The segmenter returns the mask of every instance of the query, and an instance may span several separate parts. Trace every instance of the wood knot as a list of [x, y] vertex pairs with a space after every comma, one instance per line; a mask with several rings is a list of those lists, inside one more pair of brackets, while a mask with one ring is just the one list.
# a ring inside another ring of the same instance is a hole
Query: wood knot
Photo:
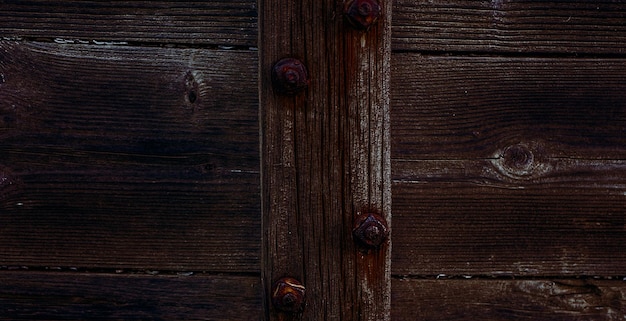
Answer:
[[189, 109], [193, 110], [196, 108], [192, 106], [199, 100], [201, 94], [199, 76], [197, 72], [193, 71], [190, 71], [186, 73], [184, 81], [184, 87], [185, 101]]
[[548, 165], [544, 162], [541, 161], [541, 154], [539, 146], [537, 143], [526, 144], [524, 143], [519, 143], [506, 147], [497, 153], [495, 158], [493, 164], [501, 173], [508, 177], [516, 179], [528, 179], [535, 178], [549, 170]]
[[505, 148], [502, 155], [502, 165], [509, 170], [518, 174], [519, 175], [528, 175], [533, 166], [534, 161], [534, 157], [533, 153], [527, 146], [520, 144]]

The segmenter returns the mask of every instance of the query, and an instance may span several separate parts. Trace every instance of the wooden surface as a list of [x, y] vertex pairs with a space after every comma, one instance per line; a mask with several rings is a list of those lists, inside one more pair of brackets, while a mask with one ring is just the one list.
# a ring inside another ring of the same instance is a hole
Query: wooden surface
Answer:
[[[623, 90], [626, 85], [626, 59], [537, 58], [487, 57], [455, 57], [425, 56], [409, 53], [398, 53], [393, 56], [392, 87], [393, 157], [405, 159], [493, 159], [502, 154], [504, 149], [512, 145], [524, 144], [535, 151], [538, 162], [544, 161], [540, 157], [589, 160], [622, 160], [626, 158], [624, 133], [626, 116], [623, 106], [626, 98]], [[528, 164], [530, 171], [522, 182], [536, 179], [549, 174], [535, 164]]]
[[613, 1], [576, 2], [496, 1], [462, 1], [446, 2], [394, 1], [394, 33], [391, 87], [392, 163], [394, 230], [392, 320], [621, 320], [626, 314], [623, 276], [626, 259], [624, 255], [626, 214], [626, 139], [625, 86], [624, 3]]
[[210, 275], [201, 274], [159, 275], [151, 271], [147, 274], [109, 274], [68, 271], [0, 271], [0, 315], [3, 320], [189, 320], [256, 320], [261, 309], [260, 284], [258, 276]]
[[196, 2], [176, 1], [101, 1], [97, 2], [73, 1], [60, 2], [44, 0], [36, 1], [0, 1], [0, 37], [17, 37], [27, 39], [47, 39], [59, 42], [98, 44], [105, 42], [119, 44], [135, 43], [145, 45], [169, 45], [252, 46], [256, 45], [257, 21], [256, 2], [249, 0]]
[[502, 280], [477, 279], [447, 280], [393, 279], [392, 319], [400, 321], [425, 320], [433, 321], [464, 320], [489, 320], [494, 321], [521, 320], [581, 321], [586, 320], [621, 321], [626, 314], [626, 284], [622, 281], [616, 281], [581, 279]]
[[[357, 272], [371, 259], [354, 251], [349, 224], [367, 198], [388, 210], [388, 177], [393, 181], [393, 280], [379, 286], [383, 294], [391, 287], [391, 313], [377, 319], [410, 320], [624, 320], [625, 310], [626, 143], [625, 139], [626, 5], [624, 1], [449, 1], [393, 0], [392, 34], [380, 28], [364, 37], [343, 25], [339, 2], [285, 2], [265, 10], [254, 1], [173, 2], [91, 1], [0, 1], [0, 319], [18, 320], [51, 319], [167, 319], [246, 320], [262, 318], [269, 282], [280, 273], [261, 279], [261, 201], [260, 174], [259, 121], [286, 134], [271, 137], [289, 162], [264, 170], [280, 174], [273, 183], [289, 181], [273, 196], [290, 219], [272, 228], [284, 246], [265, 250], [284, 255], [276, 264], [306, 280], [310, 300], [306, 311], [351, 320], [388, 310], [389, 299], [361, 301], [377, 286], [341, 277]], [[273, 99], [267, 71], [275, 60], [291, 54], [304, 59], [311, 71], [310, 91], [296, 99], [281, 98], [261, 106], [271, 118], [258, 118], [258, 95]], [[369, 127], [376, 128], [373, 143], [387, 130], [372, 124], [387, 124], [384, 112], [363, 122], [369, 97], [386, 98], [386, 68], [374, 48], [392, 41], [390, 109], [392, 173], [381, 162], [387, 149], [369, 143]], [[258, 37], [258, 13], [279, 28]], [[297, 30], [285, 37], [271, 37], [292, 29]], [[368, 87], [350, 86], [369, 79]], [[322, 256], [337, 258], [320, 264]], [[358, 92], [355, 87], [381, 90]], [[381, 189], [366, 190], [381, 181]]]
[[626, 65], [622, 59], [582, 59], [419, 56], [414, 54], [396, 54], [392, 80], [392, 138], [394, 217], [396, 222], [393, 261], [394, 274], [427, 275], [447, 274], [460, 275], [623, 275], [626, 258], [620, 249], [626, 244], [625, 226], [626, 164], [626, 114], [623, 107], [626, 102]]
[[148, 268], [170, 270], [259, 271], [259, 168], [255, 53], [247, 51], [214, 51], [4, 42], [0, 43], [0, 117], [2, 121], [0, 129], [0, 189], [0, 249], [3, 265]]
[[626, 314], [623, 276], [626, 259], [622, 254], [625, 242], [626, 192], [626, 119], [624, 23], [625, 7], [621, 1], [540, 1], [466, 1], [436, 2], [395, 0], [394, 6], [391, 109], [394, 234], [392, 304], [392, 320], [621, 320]]
[[[262, 142], [263, 278], [265, 293], [268, 298], [273, 283], [285, 275], [300, 280], [307, 289], [305, 310], [294, 319], [311, 320], [390, 320], [390, 242], [385, 242], [379, 250], [366, 252], [355, 245], [352, 233], [355, 218], [369, 211], [377, 212], [390, 219], [389, 107], [388, 90], [390, 47], [390, 2], [383, 2], [383, 17], [368, 32], [353, 30], [344, 19], [341, 6], [337, 2], [316, 0], [292, 2], [271, 0], [259, 1], [260, 49], [260, 94]], [[308, 69], [310, 84], [305, 92], [295, 97], [282, 96], [271, 86], [270, 71], [275, 62], [284, 57], [300, 58]], [[268, 299], [265, 320], [280, 320], [285, 316], [272, 307]]]
[[[393, 28], [392, 41], [394, 50], [442, 51], [449, 52], [522, 52], [602, 54], [625, 54], [626, 28], [623, 22], [626, 17], [626, 11], [621, 1], [489, 1], [457, 0], [453, 1], [397, 0], [393, 2]], [[122, 1], [97, 2], [71, 1], [57, 2], [40, 0], [36, 1], [0, 1], [0, 37], [20, 37], [26, 39], [52, 39], [60, 42], [91, 43], [107, 42], [136, 43], [152, 45], [257, 46], [257, 3], [251, 0], [199, 2], [171, 1], [156, 1], [144, 2]]]
[[454, 52], [462, 54], [475, 53], [537, 53], [550, 54], [559, 53], [596, 55], [601, 54], [626, 54], [626, 23], [626, 8], [623, 1], [600, 0], [596, 1], [532, 1], [524, 0], [504, 1], [500, 0], [488, 1], [463, 0], [443, 1], [411, 0], [395, 0], [394, 4], [393, 31], [393, 49], [403, 51]]

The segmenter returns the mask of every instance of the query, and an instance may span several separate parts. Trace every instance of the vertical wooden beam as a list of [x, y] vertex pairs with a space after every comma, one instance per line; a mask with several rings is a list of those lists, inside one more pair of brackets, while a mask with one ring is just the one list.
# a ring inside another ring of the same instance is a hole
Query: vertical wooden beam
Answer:
[[[369, 212], [378, 213], [391, 222], [389, 118], [390, 31], [391, 0], [379, 1], [382, 15], [369, 30], [358, 30], [347, 23], [344, 14], [345, 2], [336, 0], [259, 0], [259, 77], [262, 165], [262, 193], [263, 233], [262, 274], [265, 297], [265, 320], [390, 320], [390, 263], [391, 241], [387, 240], [377, 249], [365, 249], [355, 242], [352, 236], [355, 218]], [[272, 84], [271, 74], [274, 63], [285, 57], [299, 58], [308, 69], [309, 83], [306, 90], [294, 96], [280, 94]], [[281, 277], [292, 277], [302, 282], [306, 289], [306, 303], [302, 312], [291, 315], [280, 311], [272, 305], [272, 286]]]

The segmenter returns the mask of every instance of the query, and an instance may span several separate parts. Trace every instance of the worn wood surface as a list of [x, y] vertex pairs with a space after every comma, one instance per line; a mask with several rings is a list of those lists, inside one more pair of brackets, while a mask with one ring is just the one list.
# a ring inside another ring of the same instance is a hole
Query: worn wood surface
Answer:
[[[624, 160], [626, 155], [624, 132], [626, 128], [625, 94], [623, 89], [626, 85], [626, 59], [614, 59], [474, 57], [441, 57], [407, 53], [394, 55], [392, 85], [393, 159], [493, 159], [501, 155], [506, 147], [523, 143], [536, 154], [539, 163], [545, 156], [586, 160]], [[549, 175], [546, 169], [533, 168], [539, 165], [529, 163], [528, 174], [527, 180]]]
[[392, 319], [400, 321], [426, 320], [431, 321], [465, 320], [469, 321], [480, 320], [492, 321], [519, 320], [582, 321], [584, 320], [611, 321], [623, 320], [626, 313], [626, 282], [616, 281], [581, 279], [509, 280], [470, 279], [466, 280], [439, 280], [393, 279]]
[[44, 0], [36, 1], [0, 1], [0, 37], [17, 37], [29, 39], [54, 39], [59, 42], [94, 43], [108, 42], [121, 43], [140, 43], [144, 45], [214, 45], [256, 46], [257, 24], [256, 2], [251, 0], [194, 2], [180, 1], [68, 1], [59, 2]]
[[[306, 307], [300, 318], [304, 320], [389, 320], [390, 286], [390, 242], [385, 242], [379, 250], [367, 252], [357, 247], [351, 235], [355, 218], [369, 211], [377, 212], [390, 219], [390, 186], [388, 95], [391, 2], [382, 2], [383, 17], [367, 32], [354, 30], [344, 21], [342, 4], [335, 1], [287, 1], [263, 0], [259, 2], [260, 49], [260, 92], [262, 143], [263, 279], [266, 296], [270, 294], [272, 283], [281, 277], [288, 276], [301, 280], [307, 289]], [[284, 57], [299, 57], [308, 68], [310, 83], [307, 91], [295, 97], [280, 96], [271, 86], [270, 71], [274, 63]], [[265, 320], [277, 320], [284, 317], [266, 301], [269, 306]]]
[[430, 275], [446, 274], [461, 275], [622, 275], [626, 264], [626, 257], [620, 249], [626, 244], [624, 232], [626, 208], [626, 137], [626, 93], [626, 65], [622, 59], [497, 58], [491, 57], [438, 57], [396, 53], [392, 81], [392, 138], [394, 217], [396, 223], [393, 268], [395, 274]]
[[260, 281], [258, 276], [210, 275], [201, 274], [185, 275], [108, 274], [76, 272], [0, 271], [0, 315], [2, 320], [218, 320], [257, 320], [261, 312]]
[[[348, 29], [341, 20], [340, 2], [285, 2], [259, 11], [275, 29], [261, 28], [260, 89], [257, 93], [257, 51], [257, 16], [257, 1], [166, 2], [94, 1], [0, 1], [0, 69], [0, 318], [5, 319], [141, 319], [259, 319], [271, 281], [288, 273], [304, 279], [310, 296], [306, 310], [318, 316], [351, 320], [387, 311], [391, 283], [392, 313], [375, 319], [412, 320], [624, 320], [624, 244], [626, 177], [625, 104], [626, 4], [622, 1], [393, 1], [393, 33], [378, 27], [365, 36]], [[396, 52], [392, 58], [391, 133], [394, 218], [393, 282], [371, 277], [363, 284], [361, 271], [377, 272], [381, 265], [354, 249], [350, 234], [352, 218], [368, 201], [388, 213], [389, 166], [380, 162], [388, 151], [375, 143], [384, 138], [387, 113], [365, 115], [380, 106], [368, 104], [368, 98], [385, 98], [388, 73], [374, 48], [390, 44]], [[263, 228], [266, 248], [265, 261], [283, 269], [258, 280], [261, 231], [257, 94], [270, 100], [260, 120], [278, 133], [264, 138], [273, 154], [264, 153], [264, 184], [278, 187], [263, 205], [279, 204], [282, 220]], [[298, 99], [274, 98], [267, 74], [272, 62], [289, 54], [304, 59], [311, 72], [310, 90]], [[141, 270], [150, 270], [148, 275], [126, 274]], [[85, 273], [84, 267], [106, 273]]]
[[605, 189], [560, 188], [512, 190], [458, 183], [426, 183], [422, 184], [398, 183], [393, 186], [394, 199], [395, 239], [393, 257], [393, 274], [401, 274], [432, 276], [442, 274], [448, 275], [561, 276], [597, 275], [606, 276], [623, 275], [626, 258], [622, 250], [626, 241], [624, 233], [624, 194]]
[[[536, 52], [549, 53], [626, 54], [626, 27], [623, 22], [626, 17], [626, 10], [622, 1], [481, 1], [459, 0], [454, 1], [398, 0], [393, 2], [393, 27], [392, 42], [394, 50], [462, 52]], [[37, 1], [0, 1], [0, 37], [45, 38], [65, 42], [112, 42], [153, 44], [257, 46], [257, 3], [252, 0], [196, 2], [176, 1], [152, 1], [148, 2], [126, 1], [93, 2], [77, 1], [57, 2], [41, 0]]]
[[393, 49], [398, 50], [469, 53], [485, 52], [532, 53], [605, 54], [626, 54], [626, 3], [622, 1], [601, 0], [597, 1], [537, 1], [519, 0], [509, 1], [495, 0], [491, 1], [457, 0], [452, 1], [396, 0], [394, 4], [393, 35]]
[[101, 267], [110, 268], [120, 267], [250, 272], [259, 270], [260, 209], [259, 190], [259, 165], [255, 53], [247, 51], [214, 51], [5, 42], [0, 43], [0, 220], [0, 251], [4, 265]]

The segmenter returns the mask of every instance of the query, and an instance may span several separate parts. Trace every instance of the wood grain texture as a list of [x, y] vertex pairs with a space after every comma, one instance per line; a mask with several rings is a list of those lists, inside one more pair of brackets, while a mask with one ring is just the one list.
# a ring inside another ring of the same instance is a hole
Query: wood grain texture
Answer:
[[67, 1], [59, 2], [44, 0], [34, 1], [0, 1], [0, 37], [43, 38], [66, 42], [110, 42], [158, 44], [256, 46], [257, 22], [256, 2], [248, 0], [195, 2], [173, 1]]
[[468, 57], [433, 57], [396, 53], [392, 81], [392, 146], [395, 237], [393, 259], [394, 274], [436, 275], [440, 274], [467, 275], [622, 275], [626, 257], [620, 249], [626, 244], [626, 184], [626, 128], [625, 61], [618, 59], [555, 59]]
[[206, 275], [201, 274], [189, 276], [131, 275], [119, 275], [84, 273], [0, 271], [0, 314], [3, 320], [188, 320], [256, 320], [261, 312], [260, 282], [258, 276]]
[[[626, 17], [626, 4], [621, 1], [484, 1], [463, 0], [443, 2], [399, 0], [393, 2], [393, 35], [392, 42], [394, 50], [465, 52], [521, 52], [611, 54], [626, 54], [626, 30], [623, 22]], [[215, 45], [256, 46], [257, 30], [257, 10], [255, 1], [233, 1], [189, 2], [155, 1], [148, 2], [118, 1], [100, 2], [72, 1], [56, 2], [41, 0], [37, 1], [0, 1], [0, 36], [56, 39], [60, 41], [135, 42], [159, 44]]]
[[534, 276], [570, 276], [591, 275], [612, 276], [625, 274], [626, 256], [621, 249], [626, 243], [624, 194], [607, 189], [578, 188], [512, 189], [451, 182], [415, 184], [398, 183], [393, 186], [394, 218], [394, 234], [393, 273], [401, 275], [418, 275], [433, 276], [441, 274], [447, 275]]
[[483, 1], [461, 0], [449, 1], [399, 0], [394, 2], [393, 33], [393, 50], [412, 51], [479, 52], [598, 54], [626, 54], [626, 2], [606, 0], [598, 1], [534, 1], [524, 0], [502, 1]]
[[516, 320], [592, 321], [615, 321], [622, 320], [626, 314], [626, 282], [619, 281], [586, 280], [582, 279], [566, 280], [559, 279], [551, 280], [435, 280], [393, 279], [392, 319], [400, 321], [417, 319], [431, 321], [442, 320], [480, 320], [493, 321]]
[[[280, 277], [289, 276], [301, 280], [307, 289], [306, 309], [295, 319], [310, 320], [389, 320], [390, 288], [390, 242], [385, 242], [378, 251], [365, 251], [357, 247], [352, 235], [354, 220], [368, 211], [376, 211], [390, 220], [389, 105], [388, 99], [390, 46], [390, 24], [391, 2], [382, 2], [384, 16], [367, 32], [354, 30], [344, 21], [342, 3], [335, 1], [285, 1], [263, 0], [259, 2], [260, 48], [260, 93], [262, 142], [263, 276], [265, 292], [268, 298], [273, 283]], [[272, 87], [270, 73], [274, 63], [284, 57], [299, 57], [308, 68], [310, 79], [309, 89], [295, 97], [280, 96]], [[268, 307], [265, 320], [279, 320], [284, 316], [272, 308], [267, 297]]]
[[472, 158], [489, 159], [499, 157], [508, 146], [524, 144], [540, 157], [550, 156], [566, 158], [597, 160], [626, 160], [625, 138], [623, 134], [626, 130], [625, 89], [626, 83], [626, 59], [514, 58], [478, 57], [436, 57], [407, 54], [394, 54], [392, 85], [393, 158], [402, 159], [465, 159]]
[[258, 123], [256, 85], [256, 53], [247, 51], [213, 51], [149, 48], [17, 43], [5, 41], [0, 44], [0, 207], [0, 246], [4, 265], [150, 268], [172, 270], [259, 271], [260, 225]]

